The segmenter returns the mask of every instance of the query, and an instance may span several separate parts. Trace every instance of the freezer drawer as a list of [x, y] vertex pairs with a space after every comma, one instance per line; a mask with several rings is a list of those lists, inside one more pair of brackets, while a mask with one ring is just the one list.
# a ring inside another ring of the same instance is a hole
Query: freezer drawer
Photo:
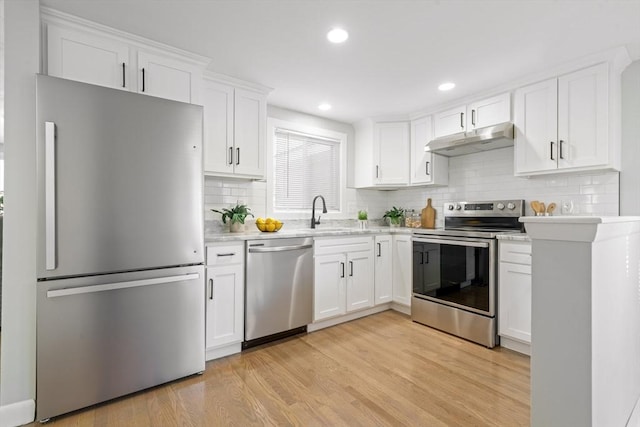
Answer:
[[204, 271], [202, 265], [148, 271], [39, 282], [37, 292], [37, 420], [45, 419], [205, 370]]

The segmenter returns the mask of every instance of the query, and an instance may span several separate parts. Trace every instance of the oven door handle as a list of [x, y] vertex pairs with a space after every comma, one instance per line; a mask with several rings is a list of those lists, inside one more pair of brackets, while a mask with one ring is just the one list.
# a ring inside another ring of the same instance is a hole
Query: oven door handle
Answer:
[[486, 242], [464, 240], [437, 239], [420, 238], [418, 239], [414, 239], [414, 242], [423, 243], [444, 244], [460, 246], [486, 248], [488, 248], [490, 243]]

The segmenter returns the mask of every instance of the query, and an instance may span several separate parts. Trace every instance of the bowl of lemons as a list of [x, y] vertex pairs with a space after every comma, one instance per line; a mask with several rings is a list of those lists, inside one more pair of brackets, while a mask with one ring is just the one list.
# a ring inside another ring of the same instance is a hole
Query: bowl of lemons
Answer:
[[276, 232], [282, 228], [283, 224], [282, 222], [273, 218], [267, 217], [269, 218], [257, 218], [255, 223], [258, 229], [263, 232]]

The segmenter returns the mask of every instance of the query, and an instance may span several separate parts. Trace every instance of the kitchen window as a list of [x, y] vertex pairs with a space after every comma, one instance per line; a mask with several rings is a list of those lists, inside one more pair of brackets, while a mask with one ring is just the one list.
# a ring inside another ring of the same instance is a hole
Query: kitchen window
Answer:
[[280, 214], [284, 213], [305, 212], [310, 211], [313, 196], [320, 194], [324, 196], [329, 212], [338, 213], [342, 211], [342, 195], [343, 181], [342, 152], [346, 144], [346, 135], [328, 130], [312, 128], [296, 124], [274, 120], [270, 127], [273, 157], [272, 162], [270, 201], [269, 211]]

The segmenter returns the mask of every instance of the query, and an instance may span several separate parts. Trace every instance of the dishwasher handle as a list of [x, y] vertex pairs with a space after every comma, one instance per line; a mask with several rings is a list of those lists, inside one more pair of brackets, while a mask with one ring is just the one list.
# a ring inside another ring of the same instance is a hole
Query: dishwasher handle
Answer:
[[311, 244], [304, 244], [302, 245], [279, 246], [273, 247], [250, 247], [248, 250], [249, 253], [259, 253], [280, 252], [298, 250], [305, 249], [309, 249], [314, 246]]

